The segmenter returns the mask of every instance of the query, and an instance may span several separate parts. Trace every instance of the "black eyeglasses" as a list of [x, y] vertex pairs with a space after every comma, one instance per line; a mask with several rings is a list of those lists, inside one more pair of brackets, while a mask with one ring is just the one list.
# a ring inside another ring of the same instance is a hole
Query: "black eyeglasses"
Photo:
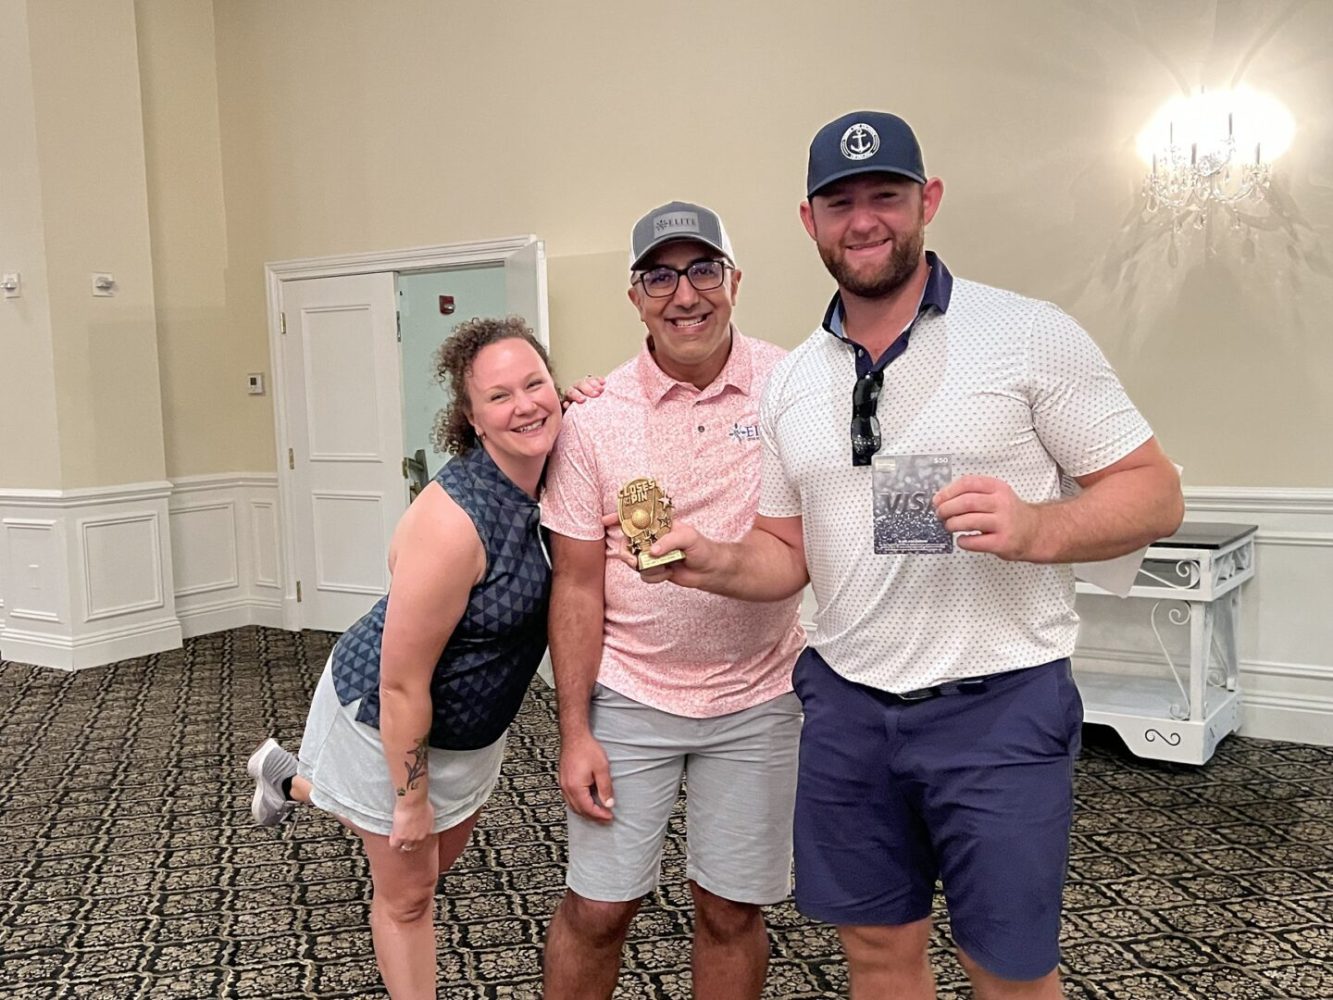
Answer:
[[859, 377], [853, 387], [851, 428], [852, 466], [869, 466], [881, 444], [880, 429], [877, 417], [877, 405], [883, 383], [883, 369], [877, 369]]
[[694, 289], [701, 292], [713, 290], [722, 286], [729, 265], [719, 260], [709, 259], [699, 259], [681, 269], [660, 265], [640, 273], [634, 282], [640, 284], [649, 297], [669, 297], [675, 293], [681, 276], [685, 276]]

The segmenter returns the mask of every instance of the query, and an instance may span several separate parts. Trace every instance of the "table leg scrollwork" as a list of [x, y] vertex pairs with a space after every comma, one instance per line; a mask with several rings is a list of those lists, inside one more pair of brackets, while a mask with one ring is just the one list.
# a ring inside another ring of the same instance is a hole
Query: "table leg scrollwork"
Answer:
[[1175, 563], [1174, 572], [1180, 581], [1175, 581], [1160, 576], [1141, 566], [1138, 571], [1139, 576], [1147, 578], [1157, 584], [1175, 590], [1194, 590], [1198, 588], [1201, 578], [1201, 571], [1197, 560], [1180, 560]]
[[1150, 616], [1150, 623], [1160, 650], [1168, 666], [1170, 674], [1181, 695], [1181, 701], [1171, 703], [1168, 709], [1171, 719], [1184, 720], [1190, 717], [1191, 701], [1189, 693], [1181, 679], [1180, 673], [1162, 635], [1158, 622], [1158, 615], [1163, 605], [1172, 605], [1167, 609], [1166, 617], [1170, 624], [1177, 626], [1188, 626], [1195, 612], [1193, 606], [1189, 602], [1181, 601], [1159, 601], [1154, 603]]

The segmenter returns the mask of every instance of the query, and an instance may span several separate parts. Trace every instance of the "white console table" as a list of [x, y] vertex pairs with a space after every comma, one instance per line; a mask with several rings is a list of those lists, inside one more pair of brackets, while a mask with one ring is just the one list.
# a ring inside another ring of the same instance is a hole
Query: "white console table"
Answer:
[[[1075, 676], [1084, 704], [1084, 722], [1113, 726], [1129, 748], [1137, 756], [1201, 765], [1211, 757], [1219, 741], [1240, 726], [1237, 631], [1241, 585], [1254, 575], [1253, 549], [1256, 525], [1187, 522], [1173, 535], [1149, 547], [1127, 599], [1147, 602], [1148, 621], [1163, 661], [1163, 669], [1151, 675], [1115, 671], [1100, 660], [1095, 667], [1074, 656]], [[1177, 663], [1163, 638], [1163, 629], [1189, 628], [1188, 663]], [[1078, 593], [1107, 595], [1106, 590], [1079, 580]]]

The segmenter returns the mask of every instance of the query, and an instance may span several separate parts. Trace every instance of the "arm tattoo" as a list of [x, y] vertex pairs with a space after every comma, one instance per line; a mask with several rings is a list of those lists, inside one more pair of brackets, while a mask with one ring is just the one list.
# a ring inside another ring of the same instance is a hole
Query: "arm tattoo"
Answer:
[[405, 786], [396, 789], [397, 795], [401, 797], [411, 790], [415, 790], [420, 780], [427, 774], [428, 752], [427, 737], [422, 737], [417, 742], [407, 762], [407, 770]]

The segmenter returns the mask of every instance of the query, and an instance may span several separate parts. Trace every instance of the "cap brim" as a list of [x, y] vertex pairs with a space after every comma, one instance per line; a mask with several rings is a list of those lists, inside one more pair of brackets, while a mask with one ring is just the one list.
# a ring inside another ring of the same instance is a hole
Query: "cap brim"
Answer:
[[693, 242], [701, 244], [715, 250], [734, 266], [735, 262], [727, 251], [716, 243], [696, 234], [677, 234], [667, 236], [655, 242], [645, 249], [632, 263], [630, 269], [631, 271], [638, 270], [644, 260], [661, 247], [674, 242]]
[[905, 177], [919, 184], [926, 184], [926, 178], [910, 170], [873, 165], [858, 165], [844, 170], [824, 178], [818, 186], [807, 191], [807, 198], [812, 197], [828, 186], [846, 177], [868, 173], [885, 173]]

